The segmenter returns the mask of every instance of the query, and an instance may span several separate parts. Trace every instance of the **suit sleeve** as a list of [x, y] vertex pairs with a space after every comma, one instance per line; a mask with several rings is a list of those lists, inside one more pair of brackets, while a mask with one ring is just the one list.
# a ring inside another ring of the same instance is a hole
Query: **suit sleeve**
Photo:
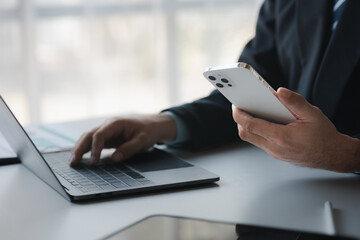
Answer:
[[186, 125], [189, 139], [177, 147], [182, 147], [196, 149], [208, 147], [238, 140], [237, 128], [236, 124], [232, 118], [232, 114], [231, 103], [216, 90], [208, 96], [190, 103], [164, 110], [173, 112], [177, 117], [181, 118], [183, 123]]
[[[239, 141], [237, 126], [232, 117], [231, 103], [216, 90], [208, 96], [188, 104], [183, 105], [165, 110], [166, 111], [171, 111], [183, 120], [190, 134], [188, 141], [184, 142], [183, 147], [197, 149], [230, 142]], [[254, 69], [266, 78], [272, 76], [276, 81], [269, 82], [274, 88], [283, 84], [278, 82], [281, 74], [277, 71], [278, 65], [274, 33], [275, 24], [274, 9], [274, 5], [273, 1], [265, 1], [260, 10], [256, 30], [256, 35], [245, 47], [239, 59], [241, 61], [248, 63], [254, 67]]]

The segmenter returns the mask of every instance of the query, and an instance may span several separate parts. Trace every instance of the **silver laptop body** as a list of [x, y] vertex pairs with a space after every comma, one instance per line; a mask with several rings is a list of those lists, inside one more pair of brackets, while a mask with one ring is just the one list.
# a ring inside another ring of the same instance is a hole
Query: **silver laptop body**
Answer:
[[155, 148], [144, 153], [138, 154], [128, 161], [122, 164], [115, 164], [109, 159], [96, 166], [91, 166], [87, 164], [82, 164], [78, 167], [73, 168], [69, 166], [70, 151], [41, 154], [36, 147], [4, 101], [0, 95], [0, 130], [22, 163], [31, 171], [67, 199], [71, 201], [76, 201], [142, 192], [198, 184], [211, 183], [219, 180], [219, 176], [178, 158], [167, 152]]

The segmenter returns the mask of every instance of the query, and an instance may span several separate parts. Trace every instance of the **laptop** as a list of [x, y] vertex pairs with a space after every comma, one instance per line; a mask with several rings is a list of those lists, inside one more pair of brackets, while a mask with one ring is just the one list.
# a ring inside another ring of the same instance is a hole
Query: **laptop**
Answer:
[[194, 185], [199, 184], [212, 183], [219, 180], [219, 176], [183, 160], [165, 151], [155, 148], [146, 152], [138, 154], [124, 163], [116, 164], [109, 159], [104, 159], [100, 165], [92, 166], [86, 163], [74, 168], [69, 166], [70, 151], [41, 154], [6, 104], [0, 95], [0, 131], [13, 149], [22, 163], [31, 171], [46, 183], [68, 200], [73, 202], [119, 195], [123, 195], [177, 187]]

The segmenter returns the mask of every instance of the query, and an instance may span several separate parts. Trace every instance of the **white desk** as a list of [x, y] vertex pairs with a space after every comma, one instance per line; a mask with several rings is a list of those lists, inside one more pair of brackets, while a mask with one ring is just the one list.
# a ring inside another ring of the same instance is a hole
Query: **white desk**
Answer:
[[[360, 176], [349, 174], [340, 174], [319, 170], [303, 168], [275, 160], [262, 151], [245, 143], [236, 146], [193, 154], [181, 154], [187, 160], [218, 174], [221, 178], [217, 186], [174, 190], [142, 195], [76, 204], [70, 203], [20, 164], [0, 167], [0, 239], [98, 239], [145, 217], [154, 214], [166, 214], [233, 222], [253, 224], [319, 232], [326, 232], [324, 216], [324, 201], [331, 200], [335, 209], [335, 222], [339, 233], [348, 235], [360, 237]], [[99, 120], [82, 123], [75, 123], [71, 125], [82, 130], [86, 130], [99, 123]]]

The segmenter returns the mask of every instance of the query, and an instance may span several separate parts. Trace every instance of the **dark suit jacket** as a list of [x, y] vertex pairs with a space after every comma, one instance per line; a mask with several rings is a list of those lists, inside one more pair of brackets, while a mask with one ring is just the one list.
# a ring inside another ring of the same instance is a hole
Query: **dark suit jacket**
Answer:
[[[321, 109], [324, 113], [336, 126], [339, 131], [360, 138], [360, 61], [360, 0], [346, 0], [342, 15], [335, 31], [331, 32], [333, 1], [325, 0], [269, 0], [264, 2], [259, 14], [255, 36], [245, 47], [238, 61], [249, 63], [275, 89], [282, 86], [301, 93], [307, 100]], [[191, 134], [191, 140], [186, 146], [197, 148], [232, 141], [239, 139], [237, 129], [232, 117], [231, 105], [218, 91], [214, 91], [209, 96], [191, 103], [169, 109], [183, 120], [187, 125]]]

